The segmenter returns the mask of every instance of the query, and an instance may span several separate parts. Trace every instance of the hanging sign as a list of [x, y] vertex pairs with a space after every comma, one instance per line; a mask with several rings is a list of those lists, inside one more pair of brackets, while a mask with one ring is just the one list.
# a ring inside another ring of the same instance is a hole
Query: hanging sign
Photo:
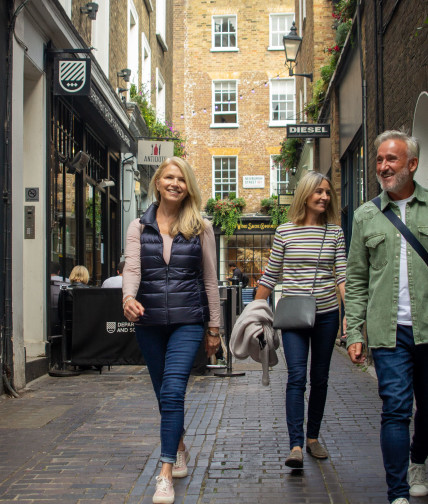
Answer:
[[81, 59], [56, 57], [54, 64], [54, 95], [89, 95], [90, 91], [91, 71], [91, 62], [90, 58], [85, 58]]
[[287, 138], [330, 138], [330, 124], [295, 124], [293, 125], [287, 125]]
[[138, 148], [137, 163], [143, 165], [159, 166], [164, 160], [168, 158], [173, 157], [174, 153], [174, 141], [168, 141], [145, 140], [140, 139], [138, 142]]

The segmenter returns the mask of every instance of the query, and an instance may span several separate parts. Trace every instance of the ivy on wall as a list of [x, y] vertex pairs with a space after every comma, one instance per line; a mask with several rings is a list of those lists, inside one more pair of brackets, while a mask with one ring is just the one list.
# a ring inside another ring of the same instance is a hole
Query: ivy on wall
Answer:
[[147, 93], [141, 85], [138, 91], [136, 84], [131, 84], [130, 93], [130, 99], [137, 104], [149, 131], [150, 136], [158, 138], [169, 138], [174, 139], [174, 156], [184, 158], [186, 157], [185, 144], [185, 139], [182, 137], [180, 132], [174, 128], [173, 124], [166, 121], [164, 123], [158, 120], [156, 116], [156, 112], [147, 99]]

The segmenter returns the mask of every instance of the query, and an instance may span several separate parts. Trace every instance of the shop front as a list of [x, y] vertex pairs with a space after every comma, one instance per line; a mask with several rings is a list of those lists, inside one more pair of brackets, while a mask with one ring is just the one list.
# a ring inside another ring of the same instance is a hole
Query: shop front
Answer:
[[[48, 142], [49, 159], [48, 168], [48, 267], [51, 276], [60, 277], [63, 281], [67, 281], [73, 266], [82, 265], [88, 269], [90, 278], [89, 285], [100, 286], [104, 279], [115, 274], [121, 255], [121, 185], [124, 160], [136, 154], [136, 141], [117, 116], [112, 105], [105, 98], [93, 81], [89, 94], [85, 96], [72, 96], [64, 94], [55, 94], [54, 87], [50, 93], [50, 116]], [[48, 292], [50, 320], [48, 325], [51, 336], [57, 330], [53, 323], [56, 308], [53, 297]]]
[[221, 233], [220, 229], [215, 229], [217, 248], [218, 266], [219, 278], [220, 282], [225, 283], [230, 276], [229, 266], [233, 263], [248, 277], [249, 280], [247, 288], [252, 288], [256, 287], [257, 281], [262, 275], [267, 265], [273, 242], [276, 227], [270, 223], [270, 219], [266, 217], [243, 217], [233, 235], [227, 236]]

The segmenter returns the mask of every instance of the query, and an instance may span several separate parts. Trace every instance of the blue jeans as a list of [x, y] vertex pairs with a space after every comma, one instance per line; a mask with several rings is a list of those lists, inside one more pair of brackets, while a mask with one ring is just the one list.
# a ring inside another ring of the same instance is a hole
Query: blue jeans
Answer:
[[317, 315], [314, 328], [306, 330], [293, 331], [289, 330], [282, 330], [283, 345], [288, 371], [288, 379], [286, 391], [286, 413], [290, 444], [290, 448], [297, 446], [303, 447], [304, 441], [303, 425], [304, 421], [304, 394], [306, 389], [309, 346], [311, 350], [310, 379], [311, 387], [308, 406], [307, 437], [314, 439], [318, 438], [326, 401], [330, 362], [339, 326], [339, 310]]
[[184, 401], [188, 381], [195, 358], [204, 336], [204, 324], [192, 324], [190, 325], [153, 326], [148, 327], [142, 326], [136, 326], [136, 334], [138, 343], [148, 368], [153, 386], [158, 402], [161, 415], [161, 454], [160, 461], [174, 464], [180, 439], [184, 432]]
[[[412, 327], [397, 325], [397, 342], [395, 348], [378, 348], [372, 349], [373, 358], [378, 379], [379, 394], [383, 402], [381, 421], [381, 445], [388, 489], [388, 497], [390, 502], [400, 497], [409, 498], [409, 486], [407, 482], [407, 476], [409, 457], [409, 448], [412, 462], [423, 464], [427, 458], [428, 452], [428, 344], [415, 346]], [[415, 429], [411, 448], [410, 443], [409, 425], [413, 409], [413, 395], [415, 395], [417, 409], [414, 424]]]

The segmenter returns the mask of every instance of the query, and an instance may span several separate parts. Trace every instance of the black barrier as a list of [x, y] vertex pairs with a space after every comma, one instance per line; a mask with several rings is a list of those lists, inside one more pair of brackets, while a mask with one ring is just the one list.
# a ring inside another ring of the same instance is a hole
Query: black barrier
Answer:
[[122, 288], [104, 288], [95, 287], [91, 288], [73, 288], [73, 314], [70, 364], [81, 366], [141, 365], [145, 364], [136, 340], [134, 323], [128, 321], [124, 316], [122, 306]]

